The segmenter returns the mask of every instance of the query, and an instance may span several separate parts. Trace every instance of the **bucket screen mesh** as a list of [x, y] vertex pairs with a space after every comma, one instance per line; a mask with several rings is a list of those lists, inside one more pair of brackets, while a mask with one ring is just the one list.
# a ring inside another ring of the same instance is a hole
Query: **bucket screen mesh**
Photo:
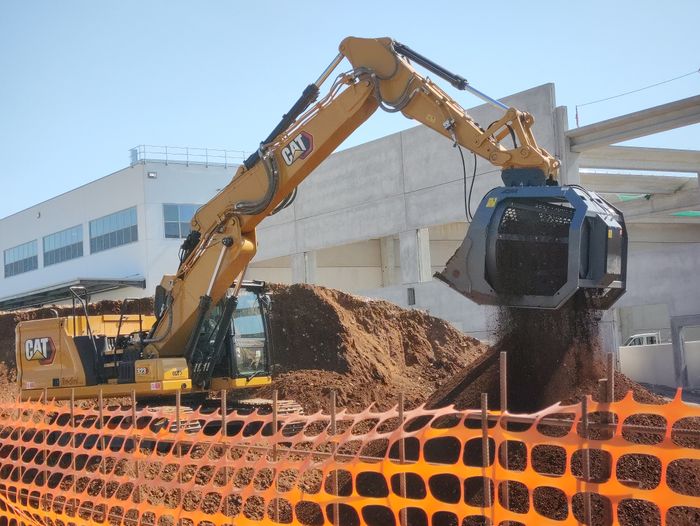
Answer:
[[499, 293], [518, 295], [553, 295], [566, 283], [568, 266], [568, 243], [569, 229], [575, 209], [567, 206], [541, 201], [509, 202], [501, 218], [495, 241], [495, 275], [489, 276], [495, 290]]

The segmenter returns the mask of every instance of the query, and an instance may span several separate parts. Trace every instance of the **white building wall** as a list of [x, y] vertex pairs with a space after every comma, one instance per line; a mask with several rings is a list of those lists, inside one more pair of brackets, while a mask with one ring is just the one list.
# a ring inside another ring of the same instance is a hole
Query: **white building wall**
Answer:
[[[153, 163], [131, 166], [0, 220], [0, 252], [31, 240], [37, 240], [39, 259], [38, 269], [6, 278], [0, 271], [0, 299], [14, 296], [80, 279], [146, 279], [147, 289], [124, 289], [99, 296], [106, 298], [151, 295], [163, 274], [176, 272], [178, 262], [177, 255], [181, 239], [165, 239], [163, 228], [163, 203], [205, 203], [233, 176], [233, 168]], [[90, 254], [89, 221], [128, 208], [137, 207], [138, 241]], [[83, 256], [45, 267], [43, 263], [42, 237], [79, 224], [83, 225]], [[157, 178], [149, 178], [148, 172], [156, 172]]]

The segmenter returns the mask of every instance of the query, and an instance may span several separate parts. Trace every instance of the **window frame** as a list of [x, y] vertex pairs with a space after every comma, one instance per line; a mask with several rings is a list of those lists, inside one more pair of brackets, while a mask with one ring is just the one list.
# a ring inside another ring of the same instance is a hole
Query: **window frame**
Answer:
[[[163, 231], [163, 239], [185, 239], [191, 230], [191, 220], [202, 205], [191, 203], [162, 203]], [[167, 207], [175, 207], [177, 211], [177, 220], [167, 219], [168, 215], [166, 212]], [[178, 225], [178, 236], [168, 235], [168, 225]], [[188, 218], [182, 215], [183, 207], [192, 207], [192, 215]], [[183, 227], [186, 225], [187, 232], [184, 232]]]
[[138, 210], [136, 205], [90, 220], [88, 224], [88, 229], [90, 249], [90, 255], [132, 243], [138, 242]]
[[[35, 270], [39, 269], [38, 254], [38, 239], [34, 239], [27, 242], [3, 250], [3, 262], [4, 278], [9, 278]], [[8, 253], [24, 247], [31, 247], [33, 246], [33, 254], [31, 254], [32, 250], [31, 248], [28, 249], [29, 255], [15, 260], [8, 263]], [[29, 265], [29, 268], [25, 268], [17, 263], [32, 261], [34, 266]], [[8, 266], [12, 266], [13, 270], [8, 274]]]
[[[84, 256], [84, 234], [83, 223], [67, 228], [42, 237], [42, 245], [43, 267], [50, 266], [79, 258]], [[69, 237], [71, 232], [77, 230], [79, 233], [79, 240], [72, 243], [59, 246], [47, 250], [47, 241], [54, 237], [66, 233]], [[65, 257], [52, 262], [53, 256], [51, 253], [68, 249], [72, 252], [75, 247], [79, 248], [76, 255], [70, 255], [70, 257]]]

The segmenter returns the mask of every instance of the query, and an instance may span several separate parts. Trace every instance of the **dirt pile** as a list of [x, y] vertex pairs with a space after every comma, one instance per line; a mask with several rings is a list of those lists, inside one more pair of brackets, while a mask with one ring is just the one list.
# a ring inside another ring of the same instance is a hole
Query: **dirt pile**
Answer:
[[399, 392], [404, 392], [408, 407], [423, 403], [433, 391], [486, 351], [487, 347], [475, 339], [464, 335], [445, 321], [417, 310], [407, 310], [385, 301], [367, 299], [318, 286], [293, 285], [273, 287], [271, 328], [275, 351], [273, 360], [276, 365], [275, 384], [281, 397], [295, 399], [309, 412], [328, 407], [331, 389], [337, 392], [339, 406], [359, 410], [374, 402], [382, 409], [396, 404]]

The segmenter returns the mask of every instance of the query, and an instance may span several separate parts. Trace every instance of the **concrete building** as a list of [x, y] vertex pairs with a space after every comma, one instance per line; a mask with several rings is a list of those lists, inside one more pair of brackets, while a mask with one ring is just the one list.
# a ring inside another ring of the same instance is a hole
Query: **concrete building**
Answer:
[[[294, 205], [263, 221], [258, 231], [259, 250], [246, 277], [271, 281], [316, 283], [424, 309], [481, 338], [489, 338], [493, 311], [473, 304], [431, 278], [456, 249], [468, 228], [465, 215], [465, 177], [459, 155], [451, 142], [420, 126], [333, 154], [301, 185]], [[580, 183], [605, 195], [625, 212], [631, 241], [628, 292], [605, 320], [609, 347], [638, 330], [671, 329], [675, 318], [687, 325], [700, 313], [700, 190], [698, 186], [700, 152], [612, 146], [618, 142], [700, 121], [700, 97], [567, 131], [566, 109], [556, 106], [554, 86], [549, 83], [505, 98], [504, 102], [534, 114], [537, 142], [563, 161], [562, 183]], [[155, 153], [145, 148], [134, 152], [131, 166], [0, 221], [0, 248], [5, 254], [5, 276], [0, 279], [0, 308], [14, 307], [28, 297], [42, 298], [81, 280], [96, 290], [123, 287], [101, 295], [110, 297], [151, 295], [162, 275], [176, 270], [180, 232], [174, 223], [186, 223], [193, 206], [204, 202], [231, 179], [235, 169], [228, 158], [194, 158], [187, 152]], [[478, 159], [471, 206], [473, 210], [487, 190], [501, 184], [499, 169]], [[484, 105], [469, 110], [477, 122], [488, 123], [497, 119], [500, 110]], [[69, 233], [76, 237], [79, 225], [82, 232], [82, 256], [68, 258]], [[465, 151], [467, 184], [474, 169], [474, 158]], [[113, 231], [135, 227], [133, 238]]]

